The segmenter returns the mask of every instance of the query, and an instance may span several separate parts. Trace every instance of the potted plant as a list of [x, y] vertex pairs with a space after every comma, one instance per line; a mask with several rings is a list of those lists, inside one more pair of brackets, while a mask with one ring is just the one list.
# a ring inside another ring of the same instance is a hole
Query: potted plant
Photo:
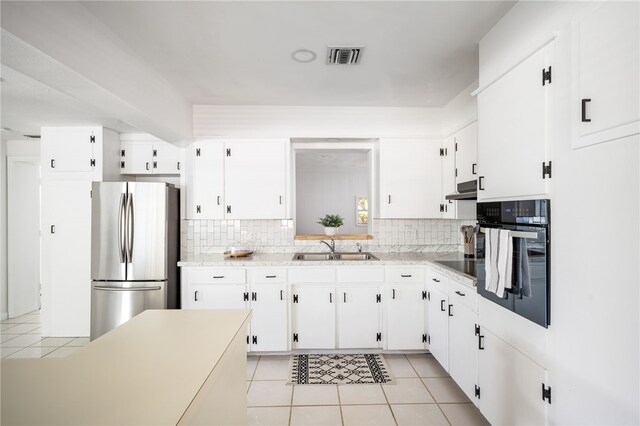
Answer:
[[327, 214], [323, 218], [319, 218], [318, 224], [321, 224], [324, 228], [325, 235], [332, 236], [336, 234], [338, 228], [343, 225], [343, 218], [337, 214], [333, 215]]

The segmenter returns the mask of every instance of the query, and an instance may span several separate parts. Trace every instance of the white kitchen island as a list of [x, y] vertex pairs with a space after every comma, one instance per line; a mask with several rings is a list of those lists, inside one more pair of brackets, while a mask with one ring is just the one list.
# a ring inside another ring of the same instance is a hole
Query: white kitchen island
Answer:
[[184, 310], [148, 310], [65, 358], [57, 359], [6, 359], [1, 362], [1, 424], [6, 425], [109, 425], [246, 424], [246, 344], [247, 328], [251, 314], [249, 310], [188, 311]]

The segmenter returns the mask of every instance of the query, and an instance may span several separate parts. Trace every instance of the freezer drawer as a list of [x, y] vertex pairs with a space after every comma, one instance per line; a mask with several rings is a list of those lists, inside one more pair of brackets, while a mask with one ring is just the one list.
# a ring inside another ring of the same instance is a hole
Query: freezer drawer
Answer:
[[147, 309], [166, 309], [166, 281], [152, 281], [150, 282], [121, 282], [117, 283], [111, 282], [93, 282], [91, 296], [91, 323], [90, 338], [92, 341]]

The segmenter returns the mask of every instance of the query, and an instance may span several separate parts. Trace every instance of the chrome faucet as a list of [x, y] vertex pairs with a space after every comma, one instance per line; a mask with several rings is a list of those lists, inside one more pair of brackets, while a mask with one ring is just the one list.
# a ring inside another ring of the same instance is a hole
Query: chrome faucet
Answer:
[[321, 243], [327, 245], [327, 246], [330, 250], [331, 254], [335, 254], [335, 242], [333, 238], [330, 238], [331, 243], [330, 244], [323, 240]]

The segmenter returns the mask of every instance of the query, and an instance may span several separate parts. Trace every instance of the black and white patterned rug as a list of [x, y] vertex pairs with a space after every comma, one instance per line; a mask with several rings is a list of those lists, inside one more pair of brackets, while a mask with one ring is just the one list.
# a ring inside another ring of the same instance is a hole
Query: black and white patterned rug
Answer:
[[288, 383], [297, 385], [304, 384], [316, 384], [323, 385], [338, 384], [342, 385], [355, 384], [387, 384], [395, 382], [382, 356], [378, 354], [299, 354], [292, 356]]

